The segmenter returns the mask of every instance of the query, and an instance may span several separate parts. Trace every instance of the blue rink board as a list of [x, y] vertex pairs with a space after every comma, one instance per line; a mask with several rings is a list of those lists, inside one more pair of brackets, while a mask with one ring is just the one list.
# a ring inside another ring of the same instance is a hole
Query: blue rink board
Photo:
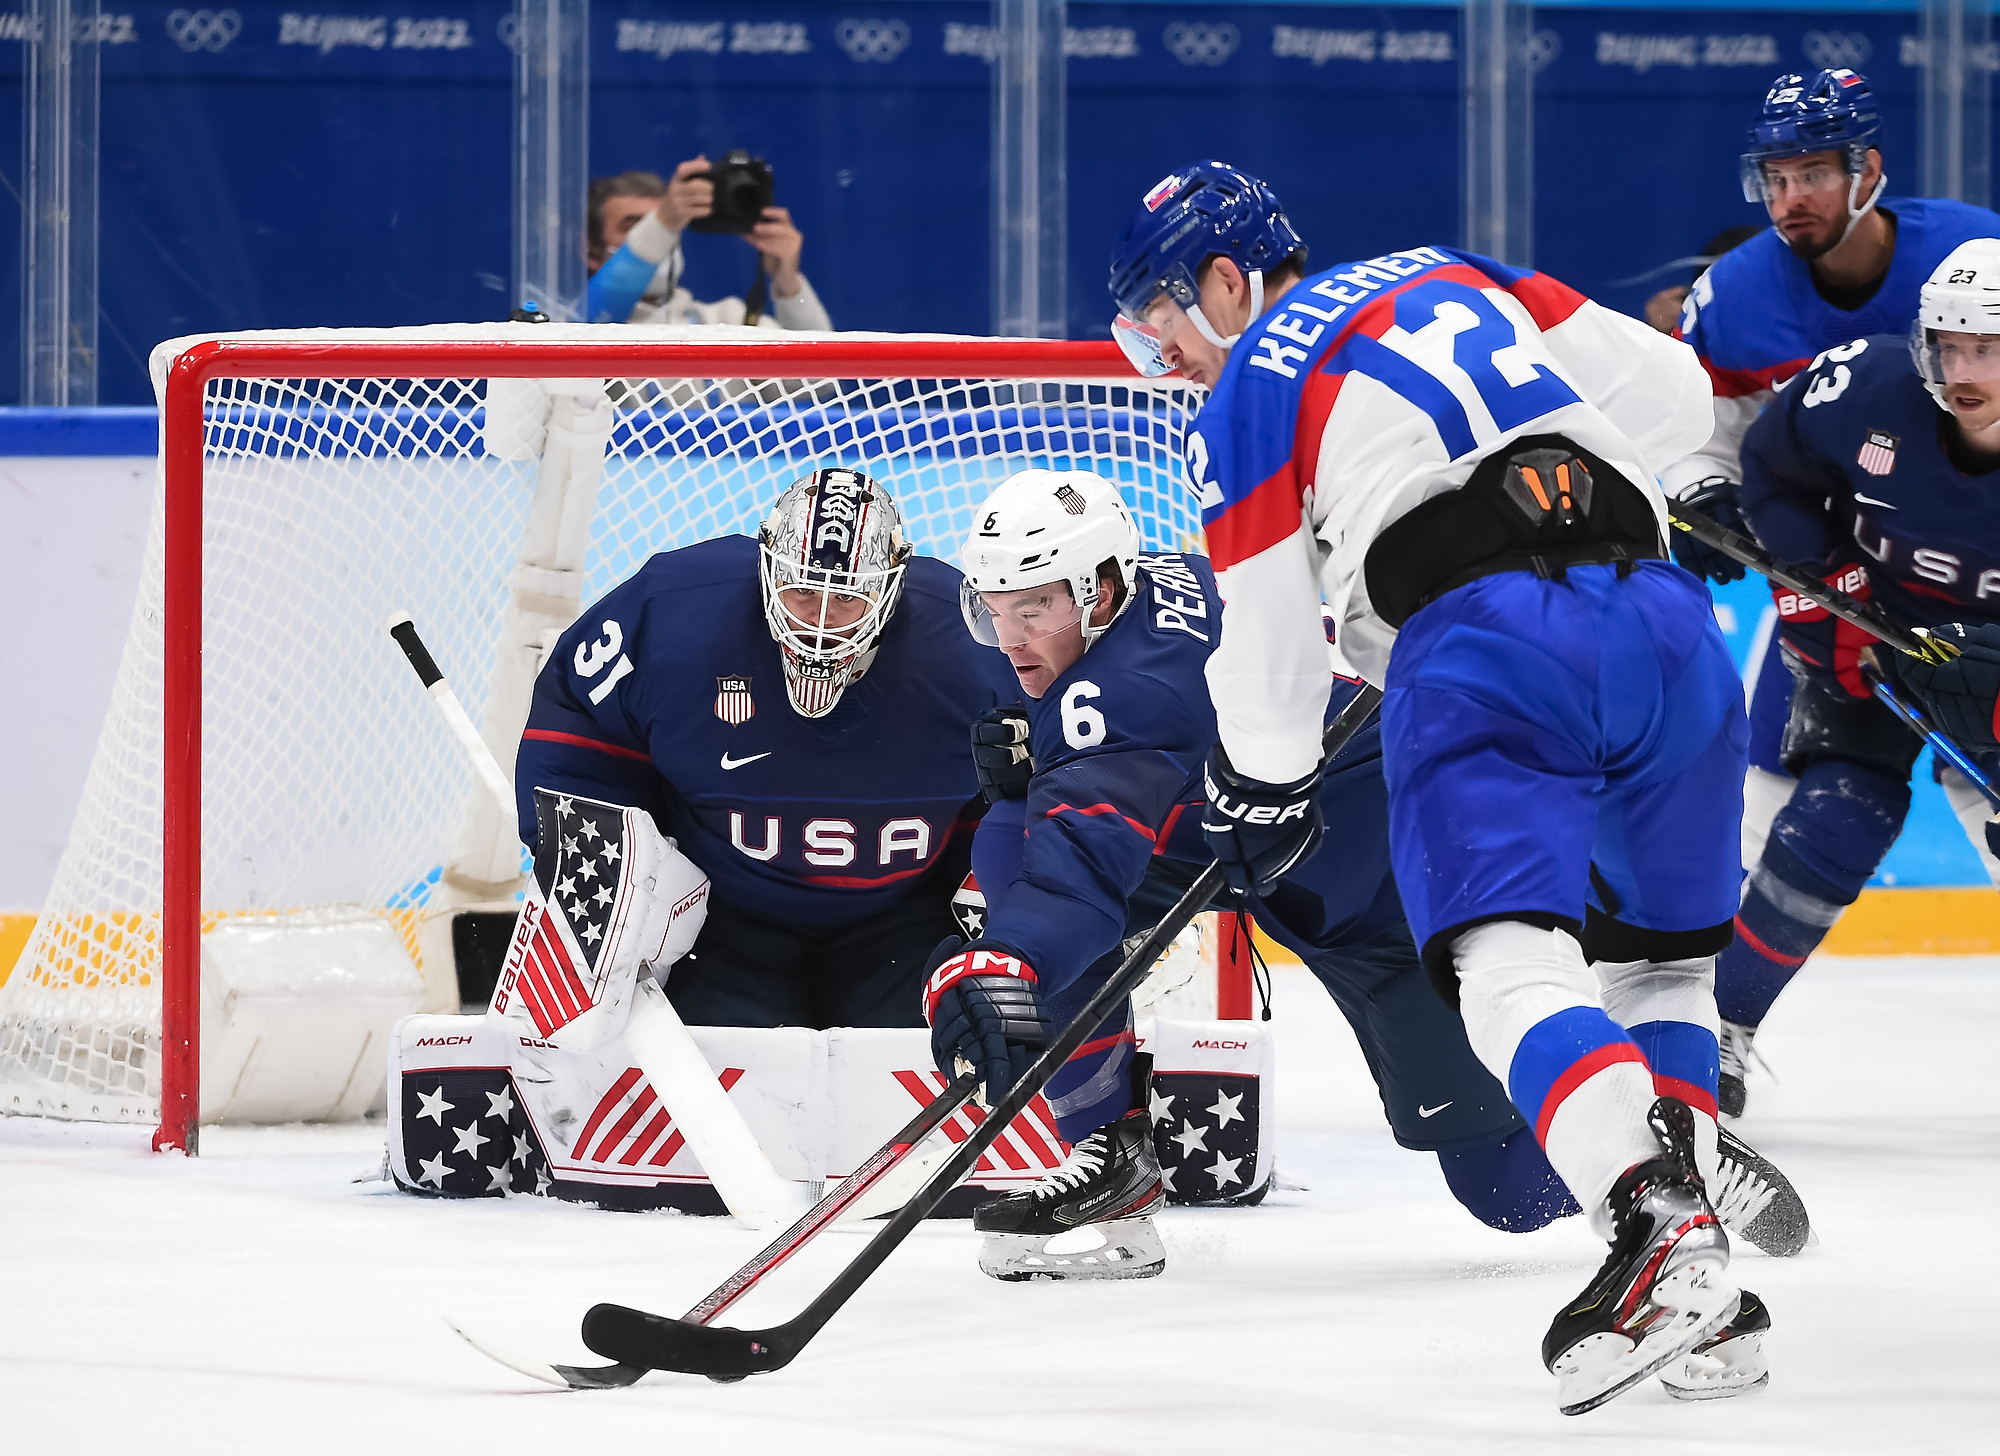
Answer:
[[[1903, 833], [1886, 858], [1870, 885], [1892, 887], [1984, 885], [1987, 881], [1982, 867], [1932, 775], [1932, 754], [1926, 749], [1914, 775], [1912, 807]], [[1713, 589], [1718, 621], [1741, 671], [1765, 611], [1772, 610], [1769, 588], [1755, 577]]]

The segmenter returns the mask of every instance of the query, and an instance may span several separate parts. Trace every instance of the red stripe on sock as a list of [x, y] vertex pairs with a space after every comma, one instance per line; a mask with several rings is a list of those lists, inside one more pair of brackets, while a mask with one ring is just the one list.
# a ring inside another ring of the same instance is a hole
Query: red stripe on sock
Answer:
[[1734, 929], [1737, 936], [1746, 941], [1756, 953], [1777, 964], [1795, 969], [1802, 965], [1807, 956], [1803, 955], [1795, 957], [1776, 952], [1746, 927], [1739, 913], [1734, 919]]
[[1658, 1095], [1676, 1098], [1684, 1102], [1694, 1111], [1705, 1114], [1713, 1121], [1718, 1115], [1718, 1106], [1716, 1093], [1688, 1081], [1656, 1073], [1654, 1078], [1655, 1090]]
[[1580, 1057], [1553, 1082], [1540, 1110], [1536, 1125], [1536, 1139], [1546, 1147], [1547, 1132], [1554, 1115], [1564, 1100], [1596, 1073], [1618, 1063], [1633, 1062], [1650, 1072], [1642, 1052], [1633, 1042], [1622, 1040], [1605, 1044]]

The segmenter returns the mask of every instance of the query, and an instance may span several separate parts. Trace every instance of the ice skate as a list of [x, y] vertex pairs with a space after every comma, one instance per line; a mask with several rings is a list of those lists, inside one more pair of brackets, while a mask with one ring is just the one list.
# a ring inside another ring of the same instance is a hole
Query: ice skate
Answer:
[[1615, 1232], [1610, 1252], [1594, 1279], [1555, 1319], [1543, 1341], [1543, 1362], [1559, 1380], [1558, 1406], [1565, 1415], [1580, 1414], [1606, 1402], [1683, 1355], [1721, 1329], [1737, 1311], [1740, 1291], [1728, 1280], [1729, 1242], [1707, 1201], [1694, 1161], [1692, 1112], [1678, 1099], [1659, 1097], [1648, 1119], [1662, 1154], [1633, 1166], [1615, 1182], [1608, 1199]]
[[977, 1208], [973, 1225], [983, 1236], [978, 1259], [980, 1270], [999, 1280], [1062, 1279], [1132, 1279], [1156, 1276], [1165, 1267], [1164, 1249], [1150, 1216], [1165, 1200], [1146, 1110], [1138, 1108], [1079, 1142], [1066, 1161], [1033, 1188], [1003, 1196]]
[[1660, 1378], [1669, 1395], [1682, 1400], [1722, 1399], [1767, 1386], [1770, 1377], [1762, 1342], [1772, 1326], [1768, 1309], [1758, 1296], [1744, 1289], [1737, 1313], [1719, 1330], [1695, 1346], [1683, 1360], [1664, 1369]]
[[1709, 1193], [1714, 1212], [1729, 1231], [1772, 1257], [1791, 1257], [1802, 1251], [1813, 1239], [1809, 1215], [1795, 1188], [1775, 1165], [1726, 1128], [1718, 1128], [1718, 1178]]
[[1721, 1115], [1737, 1119], [1743, 1115], [1747, 1100], [1746, 1080], [1749, 1061], [1754, 1054], [1753, 1043], [1757, 1028], [1723, 1020], [1721, 1024], [1720, 1047], [1720, 1071], [1718, 1087], [1718, 1107]]

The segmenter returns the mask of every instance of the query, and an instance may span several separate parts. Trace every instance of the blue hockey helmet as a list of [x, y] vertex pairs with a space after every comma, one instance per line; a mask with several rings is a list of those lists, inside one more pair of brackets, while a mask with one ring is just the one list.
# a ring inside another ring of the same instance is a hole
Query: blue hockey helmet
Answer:
[[1859, 73], [1847, 68], [1822, 69], [1809, 78], [1799, 72], [1782, 75], [1773, 83], [1749, 132], [1749, 145], [1741, 159], [1741, 174], [1746, 201], [1763, 201], [1763, 163], [1829, 151], [1843, 151], [1850, 177], [1859, 177], [1883, 121], [1868, 80]]
[[1229, 257], [1251, 282], [1254, 315], [1261, 311], [1263, 274], [1306, 248], [1273, 190], [1264, 182], [1222, 161], [1199, 161], [1168, 175], [1149, 189], [1112, 253], [1109, 287], [1118, 311], [1112, 332], [1140, 372], [1152, 377], [1170, 372], [1158, 356], [1158, 340], [1147, 321], [1148, 310], [1163, 294], [1179, 305], [1205, 336], [1224, 349], [1234, 341], [1223, 339], [1200, 313], [1198, 275], [1201, 265], [1212, 256]]

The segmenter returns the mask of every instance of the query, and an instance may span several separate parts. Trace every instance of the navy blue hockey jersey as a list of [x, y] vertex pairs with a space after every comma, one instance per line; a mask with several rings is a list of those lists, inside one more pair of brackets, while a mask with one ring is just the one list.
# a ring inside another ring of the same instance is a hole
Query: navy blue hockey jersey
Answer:
[[[1206, 795], [1201, 773], [1217, 731], [1204, 668], [1215, 644], [1222, 605], [1209, 559], [1196, 555], [1142, 555], [1134, 603], [1029, 709], [1035, 772], [1026, 801], [995, 805], [974, 840], [974, 868], [989, 908], [983, 934], [1015, 949], [1034, 967], [1045, 995], [1059, 990], [1118, 945], [1126, 929], [1127, 903], [1156, 855], [1204, 864], [1211, 858], [1199, 828]], [[1320, 851], [1259, 910], [1260, 924], [1297, 953], [1367, 940], [1403, 922], [1388, 859], [1387, 806], [1380, 768], [1379, 730], [1371, 726], [1330, 766], [1321, 800], [1332, 828]], [[1337, 712], [1360, 683], [1348, 680], [1328, 711]]]
[[1875, 600], [1894, 616], [1913, 625], [2000, 620], [2000, 470], [1968, 475], [1953, 463], [1942, 442], [1952, 423], [1916, 375], [1903, 336], [1878, 336], [1831, 348], [1778, 394], [1744, 439], [1741, 505], [1761, 544], [1782, 560], [1862, 564]]
[[516, 771], [523, 839], [535, 845], [532, 789], [539, 785], [646, 808], [711, 880], [718, 897], [771, 918], [815, 926], [849, 925], [894, 903], [955, 837], [970, 833], [980, 806], [969, 750], [969, 725], [989, 708], [1022, 696], [1004, 657], [971, 640], [958, 609], [960, 573], [935, 558], [914, 558], [871, 668], [822, 719], [804, 719], [788, 703], [780, 657], [762, 614], [756, 542], [735, 535], [660, 554], [587, 610], [560, 640], [538, 679]]

